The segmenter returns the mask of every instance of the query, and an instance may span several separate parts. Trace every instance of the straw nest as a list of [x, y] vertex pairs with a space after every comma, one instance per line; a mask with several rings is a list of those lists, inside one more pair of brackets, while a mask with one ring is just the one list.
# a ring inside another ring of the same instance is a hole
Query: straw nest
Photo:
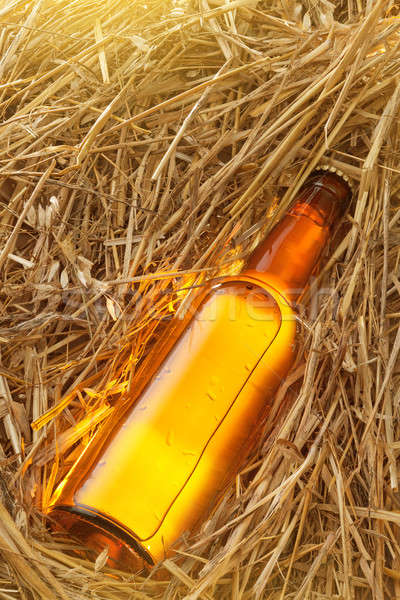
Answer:
[[[302, 0], [185, 0], [169, 1], [79, 0], [3, 0], [0, 9], [1, 204], [0, 421], [0, 598], [9, 599], [261, 599], [400, 598], [399, 392], [400, 310], [399, 248], [400, 234], [399, 186], [400, 23], [396, 0]], [[208, 522], [188, 539], [183, 559], [171, 558], [148, 576], [109, 570], [104, 552], [93, 562], [65, 537], [47, 532], [42, 511], [53, 488], [97, 427], [109, 415], [144, 355], [162, 333], [163, 320], [155, 317], [169, 316], [198, 284], [222, 272], [236, 272], [249, 251], [282, 214], [309, 173], [322, 161], [341, 170], [354, 182], [353, 202], [315, 285], [331, 290], [300, 308], [298, 360], [278, 394], [262, 440]], [[139, 294], [149, 302], [136, 303]]]

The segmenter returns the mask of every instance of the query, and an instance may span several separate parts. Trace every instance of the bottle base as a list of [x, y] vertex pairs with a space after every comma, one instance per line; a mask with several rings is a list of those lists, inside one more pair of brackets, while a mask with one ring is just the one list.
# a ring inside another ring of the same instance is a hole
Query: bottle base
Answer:
[[147, 570], [155, 563], [150, 555], [136, 539], [116, 522], [92, 508], [79, 506], [64, 506], [60, 505], [50, 510], [47, 516], [51, 529], [59, 531], [66, 531], [68, 535], [80, 541], [84, 541], [84, 546], [93, 550], [98, 554], [108, 547], [108, 556], [107, 565], [112, 568], [132, 571]]

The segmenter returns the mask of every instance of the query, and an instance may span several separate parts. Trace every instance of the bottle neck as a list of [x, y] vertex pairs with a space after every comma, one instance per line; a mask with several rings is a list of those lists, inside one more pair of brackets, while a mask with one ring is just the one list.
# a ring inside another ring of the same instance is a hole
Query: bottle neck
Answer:
[[344, 180], [336, 174], [329, 172], [321, 172], [308, 179], [295, 201], [283, 219], [275, 226], [267, 237], [257, 247], [250, 257], [244, 271], [255, 271], [262, 275], [270, 275], [281, 283], [281, 291], [289, 300], [294, 301], [301, 295], [318, 263], [323, 250], [328, 242], [333, 226], [343, 212], [346, 202], [350, 197], [350, 189]]

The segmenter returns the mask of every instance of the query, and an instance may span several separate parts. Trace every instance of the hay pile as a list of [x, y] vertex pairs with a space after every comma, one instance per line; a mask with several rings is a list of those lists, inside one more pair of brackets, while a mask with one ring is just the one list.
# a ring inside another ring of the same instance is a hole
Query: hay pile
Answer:
[[[1, 200], [0, 289], [0, 599], [179, 599], [369, 599], [400, 598], [399, 391], [400, 360], [399, 189], [400, 21], [395, 0], [268, 0], [137, 0], [3, 0], [0, 9], [0, 194]], [[317, 285], [336, 292], [319, 297], [318, 310], [301, 307], [298, 361], [279, 393], [261, 443], [203, 531], [190, 538], [184, 561], [169, 560], [149, 577], [109, 571], [101, 554], [95, 563], [72, 551], [78, 547], [65, 537], [48, 534], [41, 513], [53, 488], [132, 379], [137, 364], [162, 332], [164, 316], [171, 315], [191, 288], [218, 273], [237, 271], [244, 257], [284, 211], [306, 177], [320, 161], [336, 166], [352, 178], [355, 199]]]

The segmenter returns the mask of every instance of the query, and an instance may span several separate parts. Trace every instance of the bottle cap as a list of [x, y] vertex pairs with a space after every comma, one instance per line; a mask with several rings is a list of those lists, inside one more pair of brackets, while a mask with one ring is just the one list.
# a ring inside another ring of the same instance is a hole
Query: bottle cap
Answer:
[[313, 172], [319, 172], [321, 171], [333, 173], [345, 181], [349, 188], [353, 195], [354, 189], [351, 179], [344, 173], [339, 169], [331, 165], [325, 164], [321, 164], [315, 168]]

